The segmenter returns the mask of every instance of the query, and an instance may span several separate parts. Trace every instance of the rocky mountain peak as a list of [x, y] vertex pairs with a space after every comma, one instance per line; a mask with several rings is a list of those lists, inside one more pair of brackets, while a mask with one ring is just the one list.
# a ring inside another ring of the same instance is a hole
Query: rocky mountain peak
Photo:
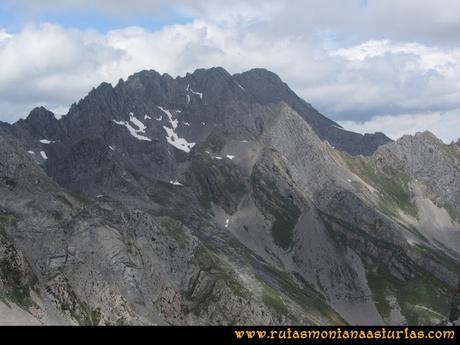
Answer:
[[44, 107], [40, 106], [33, 109], [28, 116], [27, 119], [28, 122], [36, 124], [40, 121], [50, 122], [49, 121], [55, 120], [55, 117], [53, 113]]
[[396, 145], [403, 146], [407, 146], [412, 148], [410, 149], [414, 149], [423, 150], [429, 147], [438, 146], [440, 147], [445, 146], [441, 139], [437, 138], [432, 132], [428, 131], [424, 131], [422, 132], [417, 132], [413, 135], [404, 135], [396, 141]]
[[197, 78], [222, 78], [226, 79], [231, 78], [231, 76], [229, 72], [225, 69], [222, 67], [218, 66], [216, 67], [212, 67], [207, 69], [203, 68], [196, 69], [193, 73], [187, 73], [186, 77]]
[[286, 102], [287, 104], [299, 107], [299, 105], [310, 107], [312, 106], [310, 104], [300, 99], [281, 79], [277, 74], [262, 68], [256, 68], [242, 73], [236, 74], [233, 76], [238, 82], [241, 85], [252, 94], [256, 97], [257, 100], [263, 104], [278, 103], [282, 101]]
[[17, 139], [11, 136], [0, 127], [0, 185], [5, 184], [11, 192], [20, 194], [25, 191], [42, 191], [51, 192], [56, 190], [55, 185], [51, 182], [49, 178], [41, 168], [35, 164], [32, 155], [26, 153], [22, 147], [18, 144]]
[[[59, 321], [86, 324], [141, 323], [153, 324], [266, 323], [327, 324], [336, 323], [371, 324], [425, 324], [438, 322], [440, 315], [447, 315], [446, 302], [460, 261], [460, 208], [460, 153], [428, 133], [406, 136], [394, 142], [381, 133], [363, 135], [344, 130], [294, 93], [277, 75], [262, 68], [231, 76], [222, 68], [200, 69], [179, 78], [149, 70], [140, 72], [113, 86], [104, 82], [77, 103], [59, 121], [45, 108], [34, 109], [29, 117], [12, 125], [0, 124], [0, 284], [8, 293], [5, 297], [28, 311], [40, 310], [40, 315], [56, 316]], [[32, 264], [28, 269], [1, 271], [11, 263], [21, 259]], [[9, 291], [24, 291], [20, 300]], [[14, 255], [5, 256], [6, 248], [15, 248]], [[29, 291], [39, 300], [35, 306]], [[18, 281], [17, 276], [32, 277]]]
[[48, 127], [52, 127], [56, 125], [58, 121], [53, 113], [44, 107], [38, 107], [33, 109], [25, 120], [26, 123], [32, 128], [38, 129]]
[[310, 104], [301, 98], [292, 91], [287, 84], [283, 82], [279, 76], [274, 73], [262, 68], [258, 68], [239, 74], [235, 74], [234, 78], [262, 104], [275, 104], [280, 102], [284, 102], [297, 111], [318, 135], [322, 139], [328, 141], [333, 147], [347, 152], [353, 155], [370, 155], [380, 146], [391, 141], [388, 137], [381, 133], [369, 134], [363, 135], [343, 130], [341, 126], [337, 123], [324, 116]]
[[17, 124], [31, 133], [32, 135], [37, 137], [53, 139], [57, 137], [61, 131], [60, 121], [55, 117], [54, 113], [42, 106], [33, 109], [25, 120], [19, 120]]
[[460, 137], [455, 144], [456, 144], [459, 149], [460, 147]]
[[414, 138], [418, 140], [425, 141], [435, 141], [439, 142], [441, 140], [437, 137], [432, 132], [428, 131], [422, 131], [424, 132], [419, 132], [415, 133]]
[[[99, 137], [111, 127], [111, 121], [129, 121], [132, 115], [140, 122], [155, 115], [155, 119], [161, 117], [158, 106], [167, 109], [173, 109], [181, 112], [185, 123], [190, 124], [189, 128], [179, 128], [178, 131], [192, 132], [191, 142], [199, 141], [209, 134], [212, 126], [226, 127], [231, 131], [248, 119], [248, 113], [255, 104], [262, 106], [274, 106], [283, 102], [296, 111], [313, 129], [321, 139], [327, 141], [333, 146], [354, 155], [359, 154], [370, 155], [381, 145], [391, 140], [382, 134], [371, 134], [363, 135], [343, 130], [340, 125], [322, 115], [308, 103], [295, 94], [279, 76], [265, 69], [259, 68], [231, 76], [222, 66], [206, 69], [198, 69], [181, 77], [174, 78], [167, 74], [161, 74], [153, 70], [145, 70], [134, 74], [125, 81], [121, 80], [114, 86], [108, 83], [102, 83], [76, 104], [72, 105], [67, 115], [58, 121], [43, 109], [35, 110], [28, 122], [32, 123], [36, 119], [30, 131], [37, 136], [48, 136], [54, 131], [53, 141], [59, 137], [75, 142], [84, 137]], [[150, 125], [160, 125], [158, 132], [167, 124], [163, 120]], [[199, 125], [205, 127], [198, 130]], [[196, 125], [191, 124], [196, 121]]]

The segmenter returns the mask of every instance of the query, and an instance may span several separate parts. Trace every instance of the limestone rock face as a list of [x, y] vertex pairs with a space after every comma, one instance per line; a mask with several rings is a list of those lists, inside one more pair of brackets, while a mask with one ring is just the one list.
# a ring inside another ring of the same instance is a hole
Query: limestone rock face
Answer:
[[211, 68], [176, 78], [153, 71], [142, 71], [113, 86], [104, 82], [72, 107], [60, 120], [44, 108], [34, 109], [26, 120], [0, 126], [0, 314], [9, 313], [17, 323], [77, 324], [435, 324], [448, 319], [460, 265], [460, 152], [455, 145], [446, 145], [429, 133], [406, 136], [392, 143], [384, 134], [362, 135], [345, 131], [291, 91], [275, 74], [260, 68], [232, 76], [222, 68]]

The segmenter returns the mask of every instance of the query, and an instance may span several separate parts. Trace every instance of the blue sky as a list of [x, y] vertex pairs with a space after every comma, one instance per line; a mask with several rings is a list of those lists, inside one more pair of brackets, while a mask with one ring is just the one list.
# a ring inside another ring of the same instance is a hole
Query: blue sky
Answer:
[[176, 24], [184, 24], [193, 20], [193, 18], [182, 15], [172, 7], [165, 5], [155, 13], [148, 12], [143, 14], [141, 13], [121, 15], [116, 15], [99, 10], [96, 8], [75, 8], [71, 6], [53, 10], [51, 9], [24, 11], [24, 7], [19, 4], [12, 1], [0, 1], [0, 23], [3, 28], [12, 33], [19, 32], [23, 26], [32, 23], [48, 22], [58, 24], [64, 27], [83, 29], [92, 29], [101, 32], [132, 26], [139, 26], [149, 30], [158, 30], [167, 25]]
[[234, 73], [257, 67], [267, 68], [278, 74], [301, 96], [325, 114], [350, 129], [361, 132], [383, 131], [395, 139], [403, 134], [429, 129], [446, 142], [460, 137], [460, 115], [460, 2], [456, 0], [289, 0], [213, 0], [129, 0], [0, 0], [0, 120], [11, 122], [27, 115], [34, 106], [43, 105], [58, 113], [65, 113], [70, 105], [103, 81], [114, 82], [142, 69], [153, 69], [173, 75], [182, 75], [197, 68], [221, 66]]

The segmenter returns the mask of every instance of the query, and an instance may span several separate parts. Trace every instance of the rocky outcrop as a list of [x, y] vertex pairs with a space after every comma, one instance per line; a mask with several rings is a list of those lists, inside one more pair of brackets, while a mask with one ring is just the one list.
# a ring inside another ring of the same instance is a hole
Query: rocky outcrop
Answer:
[[382, 133], [368, 134], [363, 135], [345, 130], [338, 124], [319, 113], [312, 105], [306, 102], [295, 94], [277, 75], [267, 70], [258, 68], [239, 74], [237, 74], [233, 77], [262, 104], [276, 104], [282, 102], [286, 103], [302, 117], [312, 128], [321, 139], [327, 141], [333, 146], [338, 149], [353, 155], [371, 155], [379, 146], [392, 141]]
[[[56, 324], [66, 323], [87, 324], [201, 324], [305, 322], [308, 316], [298, 312], [289, 313], [275, 290], [253, 277], [250, 287], [241, 278], [239, 270], [248, 270], [247, 264], [230, 264], [227, 260], [236, 261], [215, 250], [211, 244], [205, 245], [183, 223], [168, 216], [156, 216], [146, 211], [125, 209], [121, 204], [111, 201], [96, 201], [70, 195], [54, 184], [12, 138], [1, 132], [0, 139], [1, 175], [0, 191], [2, 198], [0, 202], [0, 282], [2, 302], [25, 310], [31, 314], [36, 322]], [[326, 323], [328, 319], [323, 317], [312, 302], [310, 307], [316, 321]], [[299, 309], [307, 307], [298, 301], [290, 301]], [[269, 290], [270, 298], [265, 298], [264, 290]], [[283, 310], [277, 309], [278, 302]]]
[[[72, 106], [68, 114], [57, 120], [44, 109], [35, 109], [28, 118], [13, 125], [2, 124], [0, 131], [0, 200], [2, 240], [0, 259], [5, 263], [1, 278], [4, 301], [21, 309], [35, 308], [34, 321], [46, 323], [109, 324], [294, 324], [415, 324], [436, 323], [449, 314], [449, 297], [456, 283], [460, 250], [458, 212], [460, 158], [455, 147], [446, 145], [428, 133], [406, 136], [394, 142], [380, 134], [363, 136], [345, 131], [298, 97], [273, 73], [259, 69], [232, 76], [220, 67], [175, 78], [152, 71], [139, 72], [113, 87], [106, 82], [90, 92], [88, 96]], [[12, 291], [21, 291], [23, 298], [14, 300]]]

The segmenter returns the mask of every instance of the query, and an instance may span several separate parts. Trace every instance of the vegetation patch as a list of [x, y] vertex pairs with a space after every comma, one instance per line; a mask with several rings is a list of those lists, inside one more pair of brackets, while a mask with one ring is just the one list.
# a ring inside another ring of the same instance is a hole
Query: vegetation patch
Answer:
[[[442, 251], [436, 251], [429, 247], [425, 245], [420, 244], [416, 244], [417, 249], [421, 252], [420, 254], [431, 259], [446, 268], [450, 271], [460, 276], [460, 266], [457, 261], [456, 261], [451, 257], [445, 254], [451, 249], [444, 248], [444, 252]], [[440, 246], [444, 247], [441, 243]]]
[[398, 291], [398, 300], [409, 324], [432, 324], [432, 319], [447, 319], [450, 311], [451, 295], [450, 291], [440, 284], [440, 282], [429, 276], [423, 275], [404, 284]]
[[417, 209], [411, 198], [409, 188], [410, 178], [405, 174], [399, 171], [391, 170], [391, 174], [386, 174], [379, 170], [370, 158], [357, 156], [357, 158], [346, 154], [342, 154], [346, 163], [352, 171], [368, 184], [372, 186], [380, 192], [380, 201], [378, 207], [387, 214], [397, 215], [397, 208], [405, 213], [415, 218], [417, 217]]
[[384, 317], [389, 316], [392, 308], [388, 301], [388, 296], [395, 296], [400, 307], [402, 313], [409, 324], [415, 325], [432, 324], [438, 320], [442, 319], [446, 320], [449, 314], [450, 306], [451, 293], [443, 284], [433, 277], [428, 274], [423, 272], [415, 277], [406, 281], [400, 281], [394, 278], [388, 270], [382, 266], [375, 266], [371, 268], [368, 267], [367, 274], [368, 284], [379, 312]]
[[83, 205], [88, 206], [94, 203], [92, 200], [87, 197], [75, 192], [69, 192], [70, 195]]
[[[265, 298], [267, 299], [270, 295], [270, 289], [276, 294], [277, 289], [284, 292], [291, 300], [295, 301], [298, 305], [302, 307], [305, 312], [305, 319], [297, 319], [296, 322], [307, 323], [307, 324], [317, 322], [317, 319], [309, 319], [309, 315], [318, 315], [316, 317], [328, 319], [327, 323], [333, 325], [342, 325], [347, 323], [328, 305], [323, 296], [319, 293], [307, 282], [303, 280], [302, 284], [294, 283], [292, 277], [288, 272], [276, 269], [268, 266], [264, 266], [265, 274], [269, 275], [269, 279], [274, 281], [275, 286], [279, 286], [279, 288], [270, 288], [268, 291], [262, 291], [268, 295]], [[271, 296], [276, 299], [271, 303], [276, 303], [278, 310], [284, 310], [283, 306], [279, 305], [279, 298], [285, 307], [288, 308], [288, 307], [278, 294], [278, 299], [276, 296]], [[268, 285], [263, 275], [256, 277], [263, 287]], [[270, 302], [263, 300], [266, 304], [270, 305]], [[289, 316], [294, 317], [288, 310]]]
[[354, 225], [328, 214], [322, 212], [318, 212], [329, 234], [335, 241], [340, 248], [345, 248], [348, 246], [358, 251], [366, 247], [369, 243], [378, 244], [378, 247], [396, 253], [397, 248], [390, 243], [380, 238], [374, 236], [370, 233]]
[[212, 158], [207, 154], [192, 162], [190, 171], [187, 175], [186, 180], [191, 181], [190, 184], [195, 190], [201, 204], [206, 208], [211, 208], [213, 204], [219, 205], [229, 214], [233, 213], [244, 195], [247, 193], [247, 180], [238, 166], [226, 159], [218, 160]]
[[166, 235], [170, 236], [178, 243], [179, 247], [183, 249], [187, 247], [190, 243], [190, 239], [187, 235], [185, 231], [184, 225], [179, 221], [169, 217], [160, 217], [161, 230], [163, 228], [167, 229]]
[[288, 309], [286, 305], [278, 293], [272, 288], [264, 282], [260, 280], [260, 283], [262, 287], [262, 299], [264, 303], [276, 312], [281, 315], [288, 315]]
[[275, 218], [275, 221], [272, 226], [271, 231], [275, 244], [282, 248], [286, 250], [292, 247], [294, 240], [294, 229], [297, 223], [298, 219], [300, 215], [300, 210], [291, 203], [287, 203], [278, 209], [272, 209], [272, 214]]
[[[399, 304], [402, 314], [406, 319], [408, 323], [414, 325], [431, 324], [441, 319], [447, 319], [449, 312], [452, 293], [451, 289], [422, 267], [414, 267], [412, 271], [417, 273], [413, 276], [395, 277], [390, 271], [390, 267], [380, 258], [373, 258], [364, 251], [366, 243], [372, 243], [383, 251], [391, 251], [396, 259], [407, 266], [416, 266], [415, 262], [411, 261], [405, 254], [389, 243], [370, 237], [365, 231], [325, 214], [321, 215], [327, 230], [340, 247], [351, 247], [359, 253], [366, 268], [368, 285], [372, 293], [372, 297], [381, 316], [385, 318], [390, 315], [392, 308], [389, 301], [389, 297], [394, 296]], [[454, 272], [458, 272], [455, 261], [428, 248], [421, 247], [422, 255], [429, 256], [435, 261]]]
[[9, 300], [23, 309], [27, 310], [31, 307], [36, 306], [31, 297], [31, 291], [34, 290], [37, 283], [38, 282], [36, 278], [28, 268], [25, 260], [21, 254], [17, 252], [12, 242], [7, 239], [4, 234], [0, 234], [0, 280], [3, 287], [2, 296], [2, 300]]
[[300, 210], [295, 204], [292, 196], [282, 194], [270, 174], [265, 174], [255, 169], [251, 177], [251, 181], [253, 188], [253, 192], [256, 203], [261, 211], [272, 221], [271, 233], [275, 244], [286, 251], [294, 245], [294, 229], [301, 214]]
[[50, 280], [46, 288], [47, 292], [55, 298], [55, 302], [62, 311], [68, 313], [68, 315], [80, 325], [98, 325], [100, 321], [101, 315], [99, 309], [91, 310], [87, 303], [81, 301], [71, 287], [66, 277], [59, 273]]

